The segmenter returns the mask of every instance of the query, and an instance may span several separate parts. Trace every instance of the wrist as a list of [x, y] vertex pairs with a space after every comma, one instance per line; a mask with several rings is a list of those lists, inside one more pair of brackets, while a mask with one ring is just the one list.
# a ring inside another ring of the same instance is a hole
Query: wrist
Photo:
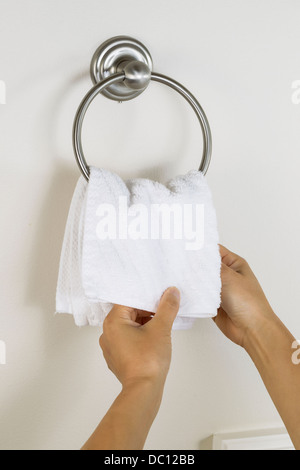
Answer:
[[128, 400], [132, 401], [142, 414], [143, 416], [143, 422], [145, 427], [150, 429], [151, 424], [155, 418], [160, 407], [163, 395], [165, 381], [159, 380], [155, 378], [143, 377], [128, 380], [122, 384], [122, 390], [119, 396], [128, 401]]
[[281, 322], [271, 308], [269, 312], [261, 312], [257, 315], [258, 319], [245, 331], [245, 333], [242, 346], [250, 356], [253, 352], [257, 350], [267, 341], [269, 337], [272, 337], [274, 329], [276, 329], [281, 326]]
[[136, 377], [125, 379], [122, 383], [122, 390], [124, 391], [131, 390], [137, 388], [145, 388], [150, 389], [148, 388], [158, 391], [163, 391], [164, 386], [166, 377], [156, 376], [139, 376], [141, 377]]

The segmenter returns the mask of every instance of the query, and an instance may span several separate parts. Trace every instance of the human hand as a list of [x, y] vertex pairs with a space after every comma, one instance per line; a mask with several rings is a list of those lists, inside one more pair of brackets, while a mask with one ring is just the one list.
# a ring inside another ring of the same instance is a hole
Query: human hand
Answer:
[[261, 328], [265, 322], [276, 316], [275, 315], [257, 279], [248, 264], [243, 258], [232, 252], [223, 246], [219, 244], [222, 261], [221, 272], [222, 286], [221, 305], [218, 311], [218, 315], [214, 319], [215, 323], [226, 336], [235, 343], [245, 348], [245, 343], [247, 334]]
[[171, 358], [171, 332], [172, 326], [179, 309], [180, 301], [180, 294], [177, 288], [171, 287], [165, 291], [162, 297], [156, 314], [152, 317], [150, 313], [119, 305], [115, 305], [105, 319], [103, 325], [103, 332], [99, 341], [105, 359], [110, 369], [124, 386], [133, 382], [148, 379], [164, 383], [169, 369]]

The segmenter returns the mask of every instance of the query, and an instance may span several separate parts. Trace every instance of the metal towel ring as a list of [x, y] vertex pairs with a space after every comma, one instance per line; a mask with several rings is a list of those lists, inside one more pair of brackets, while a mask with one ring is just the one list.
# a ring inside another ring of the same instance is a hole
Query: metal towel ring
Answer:
[[103, 43], [96, 51], [92, 59], [91, 66], [91, 78], [95, 85], [86, 95], [82, 101], [78, 109], [74, 120], [73, 129], [73, 146], [76, 160], [84, 177], [89, 180], [90, 171], [84, 156], [81, 137], [83, 121], [87, 110], [94, 98], [100, 93], [113, 100], [121, 102], [132, 99], [144, 91], [147, 87], [151, 80], [162, 83], [170, 87], [182, 95], [192, 107], [196, 114], [201, 127], [203, 138], [203, 151], [199, 170], [205, 175], [210, 165], [212, 146], [212, 141], [209, 123], [205, 114], [202, 108], [194, 96], [184, 87], [179, 83], [172, 79], [164, 75], [152, 72], [152, 59], [150, 54], [143, 44], [135, 39], [125, 36], [117, 36]]

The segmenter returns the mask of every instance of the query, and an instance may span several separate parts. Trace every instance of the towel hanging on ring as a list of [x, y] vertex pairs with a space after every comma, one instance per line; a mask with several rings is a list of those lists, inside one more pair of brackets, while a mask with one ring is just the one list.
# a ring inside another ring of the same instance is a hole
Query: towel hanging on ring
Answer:
[[109, 171], [92, 167], [88, 184], [82, 176], [79, 180], [73, 198], [68, 218], [61, 257], [56, 300], [56, 312], [73, 314], [76, 325], [100, 325], [114, 304], [120, 304], [155, 313], [161, 296], [166, 288], [173, 285], [179, 288], [181, 295], [181, 307], [173, 325], [177, 329], [189, 328], [195, 319], [215, 316], [220, 303], [221, 280], [220, 275], [220, 259], [216, 216], [209, 188], [202, 173], [194, 170], [185, 175], [174, 178], [166, 185], [146, 179], [136, 179], [124, 181], [117, 175]]

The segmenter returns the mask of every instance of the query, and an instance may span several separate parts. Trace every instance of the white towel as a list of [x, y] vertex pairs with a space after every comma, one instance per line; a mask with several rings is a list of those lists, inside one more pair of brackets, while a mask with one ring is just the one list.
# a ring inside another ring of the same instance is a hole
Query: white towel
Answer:
[[214, 317], [220, 304], [221, 281], [220, 276], [221, 261], [219, 252], [216, 216], [210, 191], [202, 173], [195, 170], [171, 180], [165, 185], [146, 179], [135, 179], [124, 181], [117, 175], [109, 171], [91, 167], [89, 183], [80, 176], [72, 201], [67, 222], [61, 257], [56, 297], [56, 312], [73, 314], [77, 326], [100, 325], [114, 304], [120, 304], [155, 313], [163, 292], [170, 286], [176, 286], [181, 292], [181, 305], [173, 329], [189, 329], [195, 318]]

